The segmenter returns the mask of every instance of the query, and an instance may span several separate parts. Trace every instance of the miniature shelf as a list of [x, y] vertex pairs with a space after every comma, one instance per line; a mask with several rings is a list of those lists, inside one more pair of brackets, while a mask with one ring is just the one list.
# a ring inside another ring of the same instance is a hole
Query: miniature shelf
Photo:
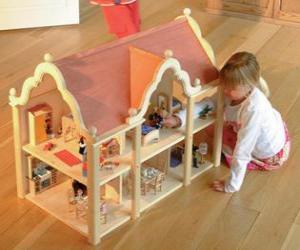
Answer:
[[[68, 150], [74, 155], [81, 159], [81, 155], [77, 151], [78, 146], [75, 141], [70, 142], [66, 143], [62, 142], [63, 138], [54, 138], [46, 142], [52, 142], [57, 146], [53, 150], [49, 151], [42, 150], [44, 143], [40, 144], [36, 146], [29, 144], [23, 146], [23, 150], [30, 154], [34, 157], [38, 159], [55, 168], [66, 175], [74, 179], [75, 179], [84, 184], [87, 185], [87, 177], [82, 176], [82, 163], [72, 166], [66, 164], [55, 156], [54, 153], [64, 149]], [[100, 181], [99, 185], [102, 185], [119, 176], [125, 173], [131, 169], [131, 164], [121, 164], [112, 171], [108, 170], [99, 170], [100, 177]]]
[[199, 118], [194, 120], [193, 130], [193, 134], [194, 134], [200, 131], [213, 124], [216, 120], [217, 119], [213, 116], [209, 116], [208, 118], [204, 119]]
[[[56, 218], [69, 226], [82, 234], [87, 237], [88, 233], [87, 221], [82, 218], [76, 218], [75, 212], [69, 211], [70, 207], [68, 203], [67, 195], [67, 191], [72, 187], [70, 180], [68, 180], [45, 191], [41, 193], [36, 195], [30, 194], [26, 195], [26, 198], [50, 214]], [[100, 226], [100, 231], [101, 237], [107, 234], [130, 219], [129, 208], [123, 205], [119, 205], [114, 203], [108, 203], [107, 223]]]
[[[184, 139], [185, 139], [185, 127], [178, 129], [164, 129], [160, 130], [160, 138], [158, 142], [147, 145], [141, 147], [141, 162], [144, 162], [154, 156], [160, 153], [176, 144]], [[195, 119], [194, 122], [194, 126], [193, 133], [196, 133], [214, 123], [216, 119], [215, 118], [211, 116], [206, 119]]]
[[[181, 127], [183, 128], [173, 129], [161, 129], [160, 132], [160, 137], [158, 142], [152, 143], [147, 145], [141, 146], [141, 163], [142, 163], [176, 144], [185, 139], [185, 127]], [[210, 116], [206, 119], [196, 119], [194, 120], [193, 131], [194, 134], [207, 127], [214, 123], [216, 120], [214, 116]], [[124, 155], [120, 157], [131, 159], [131, 143], [130, 139], [126, 139], [126, 147]]]
[[[82, 176], [82, 163], [72, 166], [70, 166], [65, 163], [55, 156], [54, 153], [64, 149], [66, 149], [66, 145], [69, 143], [65, 143], [63, 148], [57, 142], [58, 139], [52, 139], [46, 142], [51, 142], [56, 144], [56, 146], [53, 150], [49, 151], [47, 151], [43, 150], [43, 147], [44, 143], [35, 146], [30, 144], [23, 146], [23, 150], [31, 155], [36, 158], [55, 168], [66, 175], [72, 178], [77, 180], [82, 183], [85, 184], [87, 183], [87, 178]], [[69, 151], [80, 159], [81, 159], [81, 156], [77, 156], [77, 151], [75, 154], [74, 150]]]
[[175, 129], [161, 129], [160, 132], [160, 138], [158, 142], [156, 143], [152, 143], [141, 147], [141, 163], [142, 163], [156, 155], [171, 147], [184, 139], [185, 137], [183, 130]]
[[[212, 163], [208, 161], [203, 164], [198, 164], [199, 168], [190, 167], [192, 168], [191, 175], [191, 179], [193, 179], [197, 177], [206, 171], [213, 167], [213, 163]], [[181, 164], [176, 167], [169, 167], [168, 171], [182, 180], [183, 179], [184, 171], [184, 166], [185, 165]]]

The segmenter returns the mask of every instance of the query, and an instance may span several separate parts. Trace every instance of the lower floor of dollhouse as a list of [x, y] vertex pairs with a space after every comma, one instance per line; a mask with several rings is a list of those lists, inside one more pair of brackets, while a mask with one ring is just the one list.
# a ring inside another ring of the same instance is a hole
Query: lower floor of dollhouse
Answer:
[[[68, 193], [72, 185], [72, 179], [67, 179], [39, 193], [35, 194], [29, 193], [26, 198], [56, 218], [87, 237], [88, 235], [87, 217], [85, 216], [76, 217], [75, 206], [70, 204], [68, 198]], [[107, 216], [105, 222], [99, 221], [100, 225], [100, 237], [104, 236], [131, 219], [131, 196], [127, 186], [124, 186], [121, 203], [114, 200], [106, 200], [107, 206]], [[140, 212], [144, 211], [175, 191], [183, 186], [183, 165], [181, 164], [176, 167], [169, 168], [168, 173], [163, 181], [161, 190], [155, 193], [154, 190], [149, 190], [143, 195], [141, 195], [140, 204]], [[202, 164], [197, 168], [192, 168], [192, 178], [196, 177], [213, 166], [211, 163], [207, 162]], [[124, 185], [127, 185], [125, 181]]]
[[[63, 222], [83, 235], [86, 236], [88, 235], [87, 216], [76, 216], [75, 205], [69, 204], [67, 193], [72, 185], [72, 180], [67, 180], [39, 194], [34, 195], [30, 194], [26, 195], [26, 198], [53, 216], [59, 220]], [[101, 237], [107, 234], [117, 227], [121, 225], [130, 219], [130, 207], [128, 207], [123, 204], [119, 204], [114, 201], [107, 201], [107, 214], [106, 223], [101, 222]]]

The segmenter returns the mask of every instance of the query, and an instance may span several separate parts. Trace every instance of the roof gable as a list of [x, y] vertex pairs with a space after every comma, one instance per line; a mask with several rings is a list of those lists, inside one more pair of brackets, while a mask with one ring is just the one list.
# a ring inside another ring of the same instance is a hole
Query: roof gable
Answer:
[[130, 53], [130, 108], [139, 108], [143, 99], [144, 92], [152, 81], [156, 70], [161, 62], [163, 61], [163, 58], [157, 56], [150, 53], [134, 47], [129, 47]]
[[[145, 50], [154, 55], [163, 55], [166, 49], [172, 50], [175, 58], [179, 61], [183, 70], [187, 71], [192, 81], [196, 78], [200, 79], [202, 83], [207, 83], [215, 80], [218, 76], [218, 71], [211, 62], [207, 54], [189, 24], [187, 18], [181, 18], [167, 24], [117, 40], [82, 53], [76, 54], [62, 59], [55, 62], [57, 66], [61, 71], [65, 79], [68, 88], [78, 102], [83, 119], [87, 127], [95, 126], [100, 134], [123, 124], [128, 116], [128, 111], [131, 105], [137, 106], [138, 98], [131, 100], [131, 77], [130, 60], [129, 46], [133, 46]], [[140, 89], [138, 96], [142, 97]]]

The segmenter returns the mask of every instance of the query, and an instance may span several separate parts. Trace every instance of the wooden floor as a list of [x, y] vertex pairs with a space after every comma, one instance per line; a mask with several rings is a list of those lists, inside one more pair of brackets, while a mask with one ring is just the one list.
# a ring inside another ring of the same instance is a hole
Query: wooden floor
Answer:
[[[289, 160], [283, 169], [272, 172], [248, 172], [242, 191], [233, 195], [212, 192], [208, 185], [213, 179], [228, 175], [228, 170], [223, 166], [217, 169], [212, 169], [194, 180], [189, 188], [182, 188], [151, 209], [144, 212], [140, 219], [126, 224], [119, 229], [103, 238], [100, 249], [123, 249], [127, 250], [138, 249], [187, 249], [300, 249], [300, 94], [300, 28], [283, 26], [227, 17], [209, 15], [201, 11], [202, 6], [199, 0], [141, 0], [142, 28], [146, 29], [168, 21], [180, 14], [184, 7], [191, 7], [193, 15], [201, 25], [203, 34], [211, 44], [215, 52], [219, 66], [236, 50], [247, 50], [256, 54], [261, 64], [263, 75], [269, 83], [272, 93], [271, 101], [282, 114], [288, 126], [292, 139], [292, 152]], [[0, 179], [1, 183], [0, 194], [0, 249], [98, 249], [87, 244], [84, 237], [46, 213], [28, 201], [17, 199], [16, 195], [11, 112], [7, 102], [8, 92], [11, 87], [16, 87], [20, 92], [20, 86], [27, 77], [32, 75], [35, 65], [42, 61], [44, 52], [49, 52], [58, 58], [93, 47], [113, 39], [106, 31], [101, 13], [97, 8], [88, 6], [87, 1], [81, 0], [81, 25], [0, 32]]]

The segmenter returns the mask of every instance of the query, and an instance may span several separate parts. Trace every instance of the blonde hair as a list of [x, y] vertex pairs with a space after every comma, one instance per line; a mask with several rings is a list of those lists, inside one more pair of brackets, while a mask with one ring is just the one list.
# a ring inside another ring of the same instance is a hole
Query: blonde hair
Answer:
[[234, 89], [238, 86], [249, 87], [256, 86], [268, 97], [270, 93], [268, 86], [266, 82], [260, 75], [260, 67], [255, 56], [251, 53], [247, 52], [240, 52], [233, 54], [222, 68], [220, 72], [220, 82], [225, 88], [229, 88]]

